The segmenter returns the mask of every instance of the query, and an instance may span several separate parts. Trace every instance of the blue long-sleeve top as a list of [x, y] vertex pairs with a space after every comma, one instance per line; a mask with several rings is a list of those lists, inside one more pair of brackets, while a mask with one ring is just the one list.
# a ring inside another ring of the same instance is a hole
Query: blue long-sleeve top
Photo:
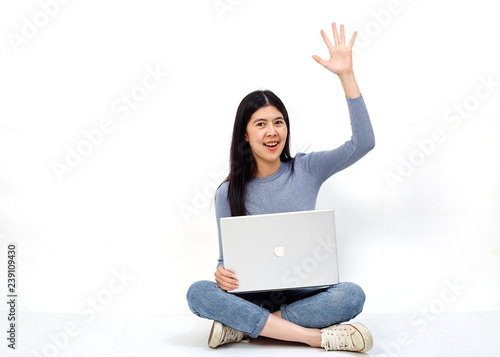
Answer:
[[[354, 99], [346, 97], [349, 111], [352, 133], [351, 139], [342, 145], [331, 150], [307, 153], [299, 153], [295, 156], [294, 171], [291, 170], [291, 161], [282, 162], [277, 172], [267, 177], [255, 177], [246, 183], [245, 202], [246, 208], [249, 214], [264, 214], [299, 211], [314, 210], [321, 185], [332, 175], [348, 167], [357, 161], [374, 148], [375, 144], [374, 134], [368, 113], [362, 95]], [[219, 253], [218, 266], [224, 265], [220, 230], [220, 218], [231, 216], [229, 201], [227, 196], [229, 184], [226, 180], [217, 190], [215, 204], [219, 246]]]

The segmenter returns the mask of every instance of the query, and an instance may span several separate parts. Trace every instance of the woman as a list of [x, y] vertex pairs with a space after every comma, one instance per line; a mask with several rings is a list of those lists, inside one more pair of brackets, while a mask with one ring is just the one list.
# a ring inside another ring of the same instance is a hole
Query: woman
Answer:
[[329, 350], [369, 351], [373, 344], [370, 331], [361, 323], [339, 324], [354, 319], [362, 310], [365, 299], [364, 291], [354, 283], [342, 282], [327, 288], [312, 288], [259, 293], [231, 294], [226, 292], [238, 288], [238, 282], [233, 273], [224, 269], [220, 235], [219, 221], [221, 217], [309, 210], [315, 209], [316, 199], [322, 183], [335, 173], [353, 164], [374, 147], [374, 137], [369, 117], [352, 69], [352, 49], [356, 36], [356, 31], [347, 46], [345, 42], [344, 26], [340, 25], [340, 38], [333, 22], [334, 47], [322, 29], [321, 33], [332, 57], [327, 61], [315, 56], [316, 61], [338, 76], [344, 89], [351, 119], [352, 139], [336, 149], [306, 154], [300, 153], [292, 159], [289, 148], [290, 126], [287, 112], [281, 100], [270, 91], [255, 91], [245, 97], [238, 108], [233, 131], [230, 174], [218, 189], [215, 202], [217, 223], [219, 230], [219, 249], [220, 255], [214, 282], [200, 281], [193, 284], [186, 295], [191, 310], [198, 316], [214, 320], [209, 339], [209, 346], [214, 348], [226, 343], [242, 341], [245, 334], [252, 338], [262, 336], [282, 340], [299, 342]]

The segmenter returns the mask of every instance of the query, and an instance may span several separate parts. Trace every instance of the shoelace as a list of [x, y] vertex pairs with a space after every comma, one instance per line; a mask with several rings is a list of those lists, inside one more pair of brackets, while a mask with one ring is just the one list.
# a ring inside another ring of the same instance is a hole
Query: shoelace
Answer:
[[351, 335], [352, 333], [352, 327], [340, 327], [336, 328], [332, 328], [323, 330], [324, 336], [326, 337], [326, 341], [322, 341], [322, 346], [327, 350], [354, 350], [354, 347]]
[[223, 330], [223, 334], [224, 334], [222, 339], [220, 345], [227, 343], [236, 342], [240, 341], [241, 342], [249, 342], [249, 340], [242, 340], [243, 334], [240, 332], [234, 329], [225, 326]]

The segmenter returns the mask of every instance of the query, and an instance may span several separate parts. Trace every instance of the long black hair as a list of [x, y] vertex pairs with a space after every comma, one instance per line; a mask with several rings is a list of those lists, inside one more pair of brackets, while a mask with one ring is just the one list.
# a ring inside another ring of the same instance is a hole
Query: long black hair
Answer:
[[249, 143], [245, 140], [245, 136], [247, 125], [251, 117], [258, 109], [268, 106], [273, 106], [281, 112], [287, 127], [288, 133], [283, 151], [280, 156], [281, 162], [292, 161], [292, 172], [294, 160], [291, 156], [290, 151], [290, 125], [287, 111], [281, 100], [271, 90], [257, 90], [247, 95], [241, 102], [237, 110], [233, 129], [232, 142], [230, 152], [230, 171], [228, 176], [225, 181], [229, 181], [228, 192], [228, 199], [230, 207], [231, 216], [241, 216], [247, 214], [245, 203], [245, 189], [247, 181], [256, 175], [256, 166], [254, 157]]

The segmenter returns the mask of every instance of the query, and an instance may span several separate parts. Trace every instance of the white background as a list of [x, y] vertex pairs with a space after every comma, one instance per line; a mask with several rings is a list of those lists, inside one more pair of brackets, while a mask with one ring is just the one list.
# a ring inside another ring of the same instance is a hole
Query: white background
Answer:
[[[19, 310], [34, 312], [76, 312], [95, 298], [98, 312], [170, 314], [189, 313], [184, 294], [195, 280], [212, 279], [218, 258], [217, 235], [212, 202], [214, 190], [227, 172], [232, 125], [237, 106], [246, 94], [258, 88], [271, 89], [283, 100], [290, 114], [293, 153], [338, 147], [350, 137], [349, 117], [340, 81], [311, 58], [314, 53], [326, 59], [328, 53], [319, 32], [323, 27], [331, 37], [331, 22], [345, 23], [347, 39], [358, 30], [353, 66], [375, 130], [376, 148], [358, 163], [328, 180], [321, 189], [317, 208], [335, 208], [342, 279], [360, 284], [367, 294], [365, 312], [415, 312], [429, 307], [445, 293], [447, 311], [499, 311], [500, 168], [498, 164], [500, 117], [500, 53], [498, 47], [500, 24], [490, 1], [247, 1], [221, 0], [217, 11], [214, 1], [72, 1], [44, 11], [40, 5], [54, 1], [21, 1], [1, 3], [0, 84], [0, 276], [6, 277], [7, 242], [18, 243]], [[68, 152], [77, 148], [92, 150], [58, 179], [54, 164], [67, 165]], [[97, 130], [102, 121], [111, 123], [113, 130], [103, 134], [98, 143], [89, 147], [83, 132]], [[149, 69], [164, 73], [153, 90], [140, 89]], [[126, 114], [116, 109], [125, 94], [137, 98]], [[439, 143], [428, 143], [436, 129], [441, 131]], [[0, 295], [7, 296], [6, 281], [1, 278]], [[115, 277], [119, 272], [127, 277], [122, 286]], [[488, 90], [482, 83], [489, 80], [497, 84]]]

